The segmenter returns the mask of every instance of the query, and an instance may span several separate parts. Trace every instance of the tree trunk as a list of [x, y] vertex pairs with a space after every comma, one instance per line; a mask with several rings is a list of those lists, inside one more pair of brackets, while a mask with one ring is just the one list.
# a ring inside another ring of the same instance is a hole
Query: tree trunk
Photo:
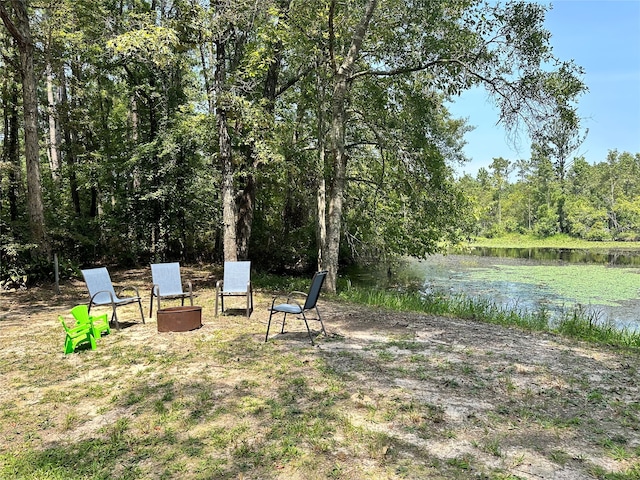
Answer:
[[71, 123], [69, 116], [69, 112], [73, 110], [69, 102], [69, 97], [67, 91], [67, 81], [64, 69], [60, 69], [59, 73], [60, 89], [60, 121], [62, 129], [62, 135], [64, 139], [64, 160], [68, 166], [69, 186], [71, 198], [75, 214], [78, 219], [82, 215], [79, 189], [76, 172], [76, 153], [75, 140], [77, 137], [75, 130]]
[[328, 272], [325, 283], [325, 288], [330, 292], [336, 292], [343, 204], [346, 182], [347, 159], [345, 153], [345, 135], [347, 118], [346, 111], [346, 101], [352, 69], [358, 57], [366, 33], [377, 4], [377, 0], [368, 0], [365, 6], [364, 14], [355, 30], [349, 50], [343, 61], [334, 74], [334, 84], [332, 102], [332, 119], [330, 133], [331, 152], [333, 157], [333, 173], [329, 190], [327, 228], [327, 235], [324, 249], [326, 253], [325, 264]]
[[17, 43], [20, 55], [20, 68], [22, 77], [26, 168], [27, 174], [27, 198], [31, 238], [33, 242], [37, 244], [40, 251], [48, 255], [50, 249], [44, 227], [44, 211], [41, 187], [41, 177], [39, 159], [39, 143], [37, 123], [38, 119], [37, 90], [37, 83], [34, 68], [33, 58], [34, 50], [25, 0], [10, 0], [16, 17], [13, 21], [2, 3], [0, 6], [0, 16], [12, 36]]
[[24, 126], [25, 132], [25, 151], [27, 178], [27, 186], [30, 227], [32, 238], [44, 253], [49, 253], [49, 247], [44, 228], [44, 210], [41, 187], [41, 176], [39, 160], [39, 145], [38, 126], [37, 87], [34, 70], [33, 59], [33, 46], [30, 39], [29, 38], [28, 47], [21, 51], [21, 62], [23, 73]]
[[17, 86], [13, 80], [7, 79], [4, 95], [5, 101], [4, 116], [4, 144], [2, 160], [6, 162], [10, 165], [8, 177], [8, 193], [10, 217], [12, 222], [17, 221], [19, 216], [18, 211], [18, 200], [20, 195], [21, 183], [21, 169], [19, 153], [19, 122], [17, 106], [18, 104], [18, 93]]
[[236, 238], [236, 225], [237, 219], [236, 204], [234, 192], [233, 169], [231, 156], [230, 139], [227, 129], [226, 114], [219, 109], [217, 116], [220, 150], [220, 158], [222, 173], [223, 232], [223, 249], [224, 261], [237, 261], [238, 257]]
[[326, 226], [325, 259], [325, 267], [328, 272], [325, 283], [325, 288], [329, 291], [335, 293], [337, 285], [337, 275], [339, 259], [339, 249], [341, 234], [341, 227], [344, 192], [346, 181], [346, 159], [344, 149], [344, 144], [346, 121], [345, 105], [347, 89], [347, 79], [345, 74], [338, 74], [333, 93], [332, 112], [332, 123], [330, 132], [331, 140], [331, 151], [333, 159], [332, 167], [333, 173], [329, 194]]
[[326, 190], [325, 167], [326, 163], [325, 124], [325, 112], [324, 108], [325, 96], [325, 91], [323, 86], [322, 77], [320, 74], [321, 60], [317, 59], [316, 64], [318, 71], [316, 78], [316, 86], [318, 98], [317, 107], [317, 117], [318, 121], [317, 130], [317, 141], [318, 149], [317, 153], [316, 178], [316, 186], [317, 190], [316, 199], [316, 207], [317, 221], [316, 225], [317, 245], [317, 256], [318, 270], [322, 271], [326, 269], [326, 248], [327, 244], [326, 205]]
[[222, 39], [216, 42], [216, 60], [215, 89], [218, 102], [216, 109], [216, 118], [219, 140], [219, 159], [221, 167], [222, 179], [223, 227], [223, 256], [225, 262], [238, 260], [238, 251], [236, 239], [237, 208], [234, 190], [234, 170], [232, 160], [231, 140], [228, 129], [227, 113], [222, 100], [226, 76], [226, 61], [225, 57], [226, 45]]
[[46, 79], [48, 106], [47, 110], [49, 130], [48, 154], [51, 172], [53, 179], [57, 181], [60, 175], [60, 161], [59, 138], [60, 138], [56, 116], [56, 100], [54, 94], [53, 77], [51, 65], [47, 64], [46, 71], [47, 69]]
[[317, 179], [317, 193], [316, 197], [317, 213], [317, 231], [318, 257], [318, 269], [323, 270], [327, 269], [326, 260], [327, 232], [326, 217], [326, 181], [323, 174], [325, 158], [324, 145], [320, 146], [319, 144], [319, 166], [321, 169]]
[[237, 255], [240, 260], [247, 260], [249, 256], [249, 244], [251, 235], [254, 212], [256, 189], [255, 179], [253, 175], [248, 175], [246, 181], [245, 187], [238, 197], [237, 204], [237, 222], [236, 229]]

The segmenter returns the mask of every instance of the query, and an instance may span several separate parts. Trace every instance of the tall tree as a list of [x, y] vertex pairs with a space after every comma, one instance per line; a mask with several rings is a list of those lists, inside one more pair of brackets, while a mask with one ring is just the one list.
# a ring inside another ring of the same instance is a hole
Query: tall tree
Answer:
[[[326, 285], [329, 290], [335, 290], [337, 275], [343, 204], [347, 178], [349, 156], [345, 154], [345, 145], [360, 140], [346, 138], [354, 129], [349, 128], [355, 117], [346, 106], [354, 102], [355, 85], [368, 78], [381, 80], [394, 76], [406, 82], [422, 84], [425, 91], [436, 91], [449, 98], [475, 85], [482, 85], [501, 110], [500, 121], [513, 130], [522, 123], [532, 132], [537, 132], [554, 117], [560, 104], [570, 109], [575, 89], [563, 91], [557, 87], [562, 83], [570, 81], [580, 85], [580, 70], [571, 63], [558, 62], [552, 55], [549, 43], [550, 35], [543, 27], [545, 7], [527, 2], [514, 1], [501, 5], [478, 1], [448, 3], [423, 1], [411, 2], [400, 0], [380, 4], [372, 0], [360, 2], [319, 2], [318, 7], [327, 13], [326, 59], [332, 67], [331, 83], [333, 90], [330, 135], [330, 166], [328, 178], [327, 231], [325, 250], [320, 267], [329, 270]], [[547, 71], [548, 64], [554, 64], [555, 71]]]
[[555, 173], [560, 189], [560, 194], [557, 200], [558, 222], [560, 233], [567, 233], [566, 215], [564, 206], [566, 201], [567, 192], [566, 177], [571, 160], [570, 155], [577, 150], [586, 138], [588, 131], [582, 133], [579, 119], [573, 102], [586, 90], [586, 86], [570, 72], [567, 72], [562, 68], [547, 80], [550, 90], [557, 98], [556, 114], [546, 121], [544, 128], [534, 135], [534, 140], [545, 155], [553, 161]]
[[42, 253], [49, 254], [49, 244], [45, 231], [44, 207], [43, 203], [39, 153], [37, 83], [34, 67], [34, 46], [31, 31], [26, 0], [1, 0], [0, 5], [0, 17], [16, 44], [20, 54], [20, 70], [22, 85], [25, 149], [27, 180], [27, 195], [31, 240], [37, 244]]
[[509, 175], [513, 168], [511, 162], [501, 157], [493, 158], [493, 159], [489, 167], [492, 172], [492, 181], [495, 192], [496, 212], [498, 229], [502, 230], [502, 203], [505, 189], [509, 182]]
[[[335, 55], [330, 59], [333, 66], [333, 91], [331, 109], [330, 146], [332, 157], [332, 174], [327, 205], [326, 237], [325, 242], [321, 247], [323, 252], [321, 258], [323, 263], [319, 267], [328, 271], [326, 285], [329, 290], [336, 292], [340, 239], [341, 239], [342, 213], [346, 182], [347, 160], [345, 154], [345, 138], [347, 122], [347, 114], [346, 110], [348, 90], [351, 84], [355, 66], [377, 4], [377, 0], [367, 0], [360, 18], [352, 33], [349, 46], [341, 60]], [[330, 6], [329, 35], [333, 42], [335, 35], [334, 27], [336, 2], [332, 0]], [[330, 49], [331, 53], [335, 53], [334, 49]]]
[[258, 167], [272, 156], [267, 138], [272, 128], [272, 115], [275, 99], [279, 91], [278, 80], [280, 64], [278, 19], [286, 16], [289, 2], [270, 0], [265, 2], [239, 1], [232, 4], [225, 2], [211, 2], [210, 8], [201, 12], [202, 22], [209, 32], [199, 36], [199, 50], [208, 102], [209, 114], [214, 117], [217, 135], [217, 163], [221, 173], [222, 231], [224, 261], [231, 261], [248, 258], [257, 186], [256, 178]]

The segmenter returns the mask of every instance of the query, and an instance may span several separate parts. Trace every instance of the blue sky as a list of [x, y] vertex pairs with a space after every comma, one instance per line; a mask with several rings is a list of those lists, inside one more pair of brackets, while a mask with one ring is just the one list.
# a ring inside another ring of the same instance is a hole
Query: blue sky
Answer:
[[[555, 56], [562, 60], [573, 60], [586, 71], [583, 80], [590, 90], [580, 98], [578, 108], [579, 114], [583, 119], [583, 126], [590, 129], [586, 140], [572, 156], [582, 156], [590, 163], [604, 162], [610, 149], [621, 152], [640, 153], [640, 0], [557, 0], [551, 3], [552, 8], [547, 12], [545, 26], [551, 33], [551, 43]], [[530, 139], [523, 133], [515, 143], [507, 138], [504, 130], [496, 124], [499, 115], [488, 101], [482, 89], [474, 89], [462, 95], [450, 107], [451, 116], [466, 118], [474, 130], [466, 134], [465, 154], [472, 160], [458, 168], [459, 172], [475, 175], [480, 167], [487, 167], [495, 156], [514, 161], [521, 158], [530, 159]]]

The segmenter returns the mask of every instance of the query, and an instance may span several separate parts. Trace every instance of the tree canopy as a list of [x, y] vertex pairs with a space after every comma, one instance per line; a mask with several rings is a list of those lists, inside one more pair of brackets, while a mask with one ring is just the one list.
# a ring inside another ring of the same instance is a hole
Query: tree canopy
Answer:
[[[500, 120], [510, 129], [527, 128], [557, 168], [581, 134], [576, 101], [585, 90], [578, 65], [553, 57], [550, 33], [544, 29], [545, 6], [524, 1], [494, 2], [475, 0], [444, 2], [405, 0], [213, 1], [187, 0], [57, 0], [38, 6], [23, 0], [0, 0], [1, 102], [3, 125], [0, 177], [0, 212], [2, 269], [23, 267], [34, 256], [57, 252], [70, 261], [82, 264], [109, 261], [131, 264], [172, 259], [191, 261], [250, 259], [269, 270], [329, 269], [327, 288], [335, 290], [338, 267], [344, 261], [375, 259], [398, 254], [424, 256], [475, 231], [481, 214], [454, 175], [454, 166], [463, 160], [465, 121], [452, 118], [444, 105], [465, 90], [480, 84], [500, 110]], [[32, 80], [36, 97], [28, 93]], [[43, 198], [38, 218], [38, 194]]]

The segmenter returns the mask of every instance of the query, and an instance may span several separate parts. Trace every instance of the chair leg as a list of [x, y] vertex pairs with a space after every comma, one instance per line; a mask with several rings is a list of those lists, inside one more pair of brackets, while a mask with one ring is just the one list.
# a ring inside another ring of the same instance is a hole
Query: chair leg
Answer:
[[73, 352], [73, 344], [71, 338], [67, 335], [65, 342], [64, 353], [65, 355], [70, 353]]
[[218, 314], [218, 304], [220, 301], [220, 313], [224, 315], [224, 293], [220, 291], [216, 293], [215, 308], [215, 315], [217, 318]]
[[265, 339], [265, 344], [268, 340], [269, 333], [271, 321], [273, 313], [271, 310], [268, 322], [268, 324]]
[[284, 334], [284, 330], [286, 318], [287, 313], [285, 311], [282, 324], [281, 333]]
[[312, 345], [315, 345], [312, 334], [307, 321], [306, 316], [303, 311], [302, 313], [303, 319], [305, 323], [308, 333], [310, 340]]
[[320, 321], [322, 332], [326, 338], [327, 335], [323, 322], [321, 318], [320, 313], [317, 307], [317, 306], [315, 307], [318, 318], [319, 322]]
[[153, 301], [154, 297], [153, 291], [151, 295], [150, 306], [150, 310], [149, 317], [152, 318]]
[[145, 321], [145, 320], [141, 303], [141, 299], [138, 299], [139, 309], [140, 311], [143, 324], [147, 323]]
[[113, 310], [111, 322], [115, 324], [118, 331], [119, 329], [120, 331], [120, 326], [118, 320], [115, 306], [113, 306]]

